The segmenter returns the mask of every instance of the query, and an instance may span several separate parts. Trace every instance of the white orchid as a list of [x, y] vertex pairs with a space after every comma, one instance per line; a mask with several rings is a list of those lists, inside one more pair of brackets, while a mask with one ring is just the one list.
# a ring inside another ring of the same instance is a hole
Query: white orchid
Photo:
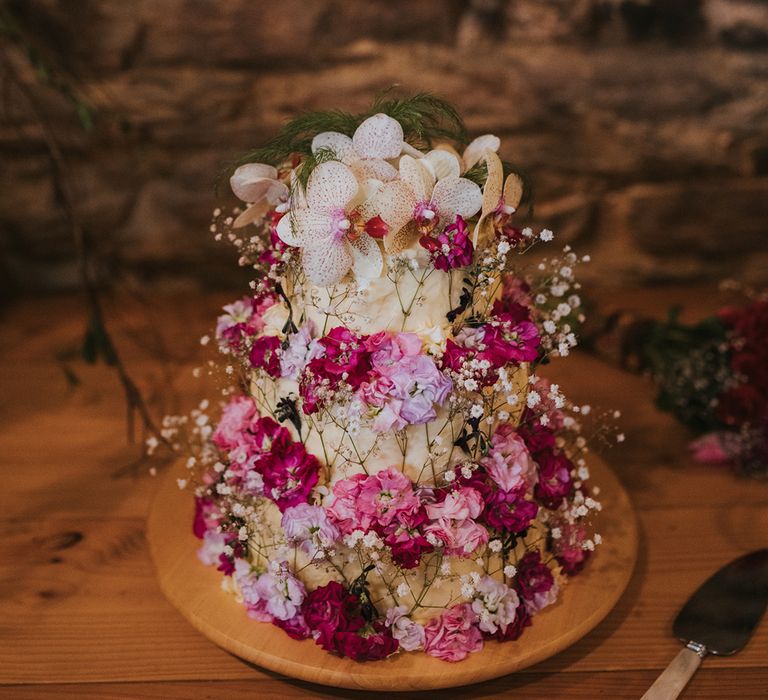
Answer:
[[[409, 155], [403, 155], [400, 160], [400, 178], [383, 184], [377, 196], [377, 211], [391, 231], [385, 242], [388, 252], [397, 252], [407, 247], [418, 233], [422, 234], [441, 229], [455, 221], [457, 214], [466, 219], [475, 215], [482, 207], [482, 192], [477, 184], [459, 175], [442, 156], [435, 156], [434, 150], [419, 160]], [[449, 174], [438, 179], [436, 174], [444, 172], [446, 168], [450, 168]], [[411, 222], [415, 222], [416, 226], [406, 227]]]
[[277, 227], [278, 236], [288, 245], [301, 248], [303, 269], [310, 281], [319, 286], [327, 287], [341, 281], [351, 269], [361, 285], [381, 274], [383, 259], [377, 241], [366, 232], [366, 227], [377, 215], [375, 207], [377, 191], [381, 183], [375, 180], [368, 180], [360, 184], [350, 168], [340, 161], [327, 161], [316, 166], [308, 179], [304, 201], [292, 203], [291, 211], [282, 218]]
[[[230, 185], [234, 194], [241, 200], [250, 205], [237, 219], [234, 223], [235, 228], [247, 225], [263, 214], [268, 206], [277, 206], [287, 201], [289, 193], [289, 187], [278, 178], [278, 171], [273, 166], [261, 163], [249, 163], [238, 167], [230, 178]], [[258, 206], [262, 204], [266, 206]]]
[[378, 113], [364, 120], [351, 137], [337, 132], [323, 132], [316, 135], [311, 144], [312, 152], [316, 154], [325, 149], [332, 151], [336, 159], [348, 166], [360, 181], [371, 179], [386, 181], [395, 179], [398, 174], [397, 169], [387, 161], [398, 158], [404, 149], [408, 148], [403, 139], [403, 128], [398, 121], [382, 113]]

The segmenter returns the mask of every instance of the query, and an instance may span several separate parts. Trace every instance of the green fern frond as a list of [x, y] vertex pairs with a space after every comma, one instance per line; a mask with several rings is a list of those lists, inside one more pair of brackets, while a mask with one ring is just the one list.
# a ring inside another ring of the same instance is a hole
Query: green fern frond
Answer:
[[333, 131], [352, 136], [355, 130], [366, 118], [381, 112], [397, 120], [403, 127], [405, 139], [417, 148], [427, 148], [437, 139], [451, 140], [461, 145], [467, 142], [466, 129], [460, 116], [453, 106], [436, 96], [426, 93], [420, 93], [409, 97], [399, 98], [388, 97], [389, 90], [378, 97], [368, 111], [360, 114], [352, 114], [338, 110], [309, 112], [300, 115], [289, 121], [278, 135], [264, 145], [245, 154], [233, 166], [251, 162], [260, 162], [278, 166], [295, 154], [305, 158], [310, 156], [312, 139], [320, 132]]

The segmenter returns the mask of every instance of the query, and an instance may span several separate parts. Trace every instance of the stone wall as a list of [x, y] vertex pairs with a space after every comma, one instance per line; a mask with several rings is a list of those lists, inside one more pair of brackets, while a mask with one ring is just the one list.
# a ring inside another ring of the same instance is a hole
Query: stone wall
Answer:
[[[535, 184], [535, 218], [594, 258], [591, 275], [610, 283], [723, 278], [736, 275], [765, 283], [768, 273], [768, 10], [765, 0], [472, 0], [306, 0], [77, 0], [11, 0], [8, 4], [24, 27], [25, 35], [72, 77], [96, 112], [96, 127], [88, 133], [79, 128], [69, 101], [37, 83], [25, 66], [19, 45], [8, 45], [7, 53], [43, 101], [49, 121], [63, 144], [81, 211], [104, 273], [172, 284], [239, 285], [231, 252], [206, 234], [210, 211], [217, 203], [215, 179], [227, 162], [275, 133], [283, 122], [300, 110], [335, 107], [362, 111], [377, 92], [395, 83], [410, 91], [431, 90], [457, 103], [473, 133], [494, 132], [503, 138], [503, 156], [527, 170]], [[0, 220], [1, 288], [21, 291], [70, 288], [78, 284], [71, 238], [56, 203], [42, 132], [16, 91], [6, 90], [0, 122]]]

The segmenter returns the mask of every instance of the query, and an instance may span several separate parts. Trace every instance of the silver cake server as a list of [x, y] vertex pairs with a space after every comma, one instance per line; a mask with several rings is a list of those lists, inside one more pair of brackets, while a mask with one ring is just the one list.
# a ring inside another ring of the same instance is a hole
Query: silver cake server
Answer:
[[673, 624], [673, 632], [685, 646], [657, 679], [651, 688], [642, 696], [642, 700], [672, 700], [679, 695], [707, 654], [728, 656], [738, 652], [746, 645], [765, 610], [768, 602], [768, 549], [762, 549], [738, 558], [719, 570], [698, 589], [679, 612]]

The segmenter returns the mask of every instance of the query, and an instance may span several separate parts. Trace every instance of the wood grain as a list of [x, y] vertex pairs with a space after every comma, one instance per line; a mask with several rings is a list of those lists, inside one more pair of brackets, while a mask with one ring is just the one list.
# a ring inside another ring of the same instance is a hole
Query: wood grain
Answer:
[[[69, 387], [56, 357], [77, 350], [85, 324], [77, 299], [45, 299], [21, 303], [6, 313], [0, 324], [0, 495], [0, 698], [61, 697], [107, 698], [298, 697], [364, 697], [353, 691], [334, 691], [284, 680], [239, 661], [198, 634], [163, 598], [155, 579], [143, 534], [144, 522], [157, 481], [147, 476], [115, 478], [112, 471], [136, 457], [136, 448], [125, 445], [124, 407], [118, 384], [109, 370], [71, 361], [82, 383]], [[511, 676], [450, 692], [456, 698], [640, 697], [680, 648], [670, 632], [672, 618], [691, 592], [723, 563], [745, 552], [768, 545], [768, 484], [735, 477], [721, 468], [692, 464], [685, 449], [689, 435], [667, 416], [653, 409], [648, 383], [592, 357], [578, 353], [545, 369], [571, 395], [598, 408], [620, 408], [627, 442], [606, 455], [637, 507], [641, 533], [638, 567], [626, 593], [605, 620], [587, 636], [554, 657]], [[171, 379], [158, 369], [158, 358], [131, 343], [129, 332], [118, 334], [135, 375], [167, 408], [188, 407], [211, 390], [212, 383], [192, 381], [191, 370], [204, 356], [195, 339], [207, 331], [219, 305], [229, 298], [192, 296], [155, 300], [155, 310], [171, 353]], [[763, 621], [745, 650], [729, 658], [707, 658], [682, 698], [765, 698], [768, 685], [768, 625]], [[669, 303], [684, 302], [698, 314], [711, 310], [707, 296], [694, 288], [635, 294], [635, 306], [660, 315]], [[122, 302], [120, 328], [139, 329], [146, 311]], [[608, 308], [623, 296], [621, 289], [597, 298]]]

